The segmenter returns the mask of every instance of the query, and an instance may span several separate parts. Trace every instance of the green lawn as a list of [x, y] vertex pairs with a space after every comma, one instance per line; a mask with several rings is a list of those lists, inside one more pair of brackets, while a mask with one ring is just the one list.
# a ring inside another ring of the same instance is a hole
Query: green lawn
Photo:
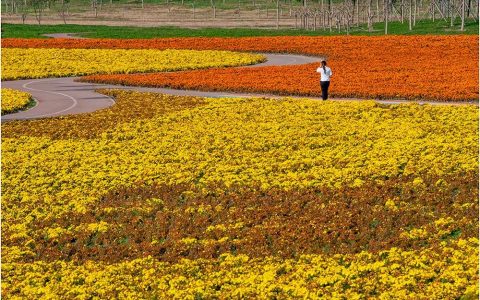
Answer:
[[[291, 29], [262, 29], [240, 28], [229, 29], [223, 28], [210, 28], [194, 29], [175, 27], [128, 27], [106, 26], [66, 25], [32, 25], [10, 24], [2, 24], [2, 38], [9, 38], [15, 37], [20, 38], [43, 38], [42, 34], [49, 33], [80, 33], [80, 35], [93, 38], [145, 38], [168, 37], [235, 37], [258, 36], [294, 36], [305, 35], [309, 36], [324, 35], [346, 35], [344, 31], [340, 32], [333, 30], [332, 32], [319, 30], [315, 31], [311, 31]], [[389, 23], [389, 34], [405, 35], [412, 34], [416, 35], [429, 34], [478, 34], [479, 28], [478, 22], [468, 20], [463, 33], [459, 29], [458, 19], [454, 27], [450, 27], [449, 22], [439, 21], [433, 22], [429, 20], [417, 21], [417, 24], [412, 31], [408, 31], [408, 23], [393, 22]], [[374, 25], [374, 31], [370, 33], [366, 30], [366, 26], [356, 28], [352, 28], [351, 35], [384, 35], [384, 23], [378, 23]]]

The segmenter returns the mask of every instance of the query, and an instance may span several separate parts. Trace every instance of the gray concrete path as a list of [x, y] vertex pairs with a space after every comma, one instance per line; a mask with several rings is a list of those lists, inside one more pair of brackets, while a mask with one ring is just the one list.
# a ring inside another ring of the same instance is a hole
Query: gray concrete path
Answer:
[[[65, 78], [32, 79], [26, 80], [6, 81], [2, 82], [2, 87], [15, 89], [31, 93], [37, 104], [28, 110], [2, 116], [1, 121], [33, 119], [92, 112], [101, 109], [106, 108], [114, 104], [114, 100], [107, 96], [95, 92], [95, 90], [103, 88], [110, 88], [154, 92], [175, 95], [186, 95], [206, 97], [281, 97], [276, 95], [223, 92], [207, 92], [192, 90], [181, 90], [165, 88], [149, 88], [130, 86], [111, 85], [84, 83], [75, 81], [76, 77], [69, 77]], [[319, 62], [322, 58], [300, 55], [262, 53], [268, 58], [266, 62], [246, 67], [275, 66], [298, 65]], [[421, 104], [450, 105], [463, 105], [469, 103], [424, 101], [417, 101]], [[410, 102], [405, 100], [376, 100], [377, 102], [387, 104], [396, 104]], [[48, 36], [58, 37], [78, 38], [69, 34], [53, 34]], [[292, 96], [295, 98], [302, 98], [319, 99], [321, 98], [302, 96], [304, 97]], [[331, 99], [336, 101], [351, 100], [359, 100], [357, 99]], [[478, 102], [473, 102], [469, 104], [478, 104]]]
[[52, 34], [44, 34], [42, 35], [47, 37], [54, 38], [62, 38], [79, 39], [86, 39], [83, 37], [77, 35], [81, 33], [54, 33]]

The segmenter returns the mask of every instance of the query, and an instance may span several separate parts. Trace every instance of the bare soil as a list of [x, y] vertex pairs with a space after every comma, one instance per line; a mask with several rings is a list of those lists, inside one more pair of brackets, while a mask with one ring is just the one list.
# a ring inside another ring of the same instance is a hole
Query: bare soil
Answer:
[[[195, 8], [195, 11], [192, 6], [173, 6], [145, 4], [143, 10], [140, 5], [136, 6], [124, 6], [104, 4], [99, 10], [96, 17], [94, 10], [87, 10], [70, 12], [66, 19], [66, 24], [95, 25], [124, 26], [155, 27], [156, 26], [175, 26], [191, 28], [214, 27], [234, 28], [239, 27], [272, 28], [276, 28], [276, 10], [263, 8], [235, 10], [234, 9], [224, 10], [216, 9], [215, 16], [212, 8]], [[279, 23], [280, 27], [285, 28], [295, 28], [295, 17], [293, 13], [291, 15], [289, 6], [282, 8]], [[59, 12], [53, 11], [45, 11], [40, 24], [63, 24], [63, 20]], [[22, 23], [22, 17], [18, 14], [10, 14], [2, 13], [2, 22], [9, 23]], [[26, 19], [25, 24], [38, 24], [38, 22], [32, 13]]]

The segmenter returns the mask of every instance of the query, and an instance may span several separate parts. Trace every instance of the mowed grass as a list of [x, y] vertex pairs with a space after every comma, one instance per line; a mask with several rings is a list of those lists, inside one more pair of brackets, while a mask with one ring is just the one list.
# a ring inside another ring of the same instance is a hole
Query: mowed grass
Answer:
[[[290, 36], [345, 35], [345, 31], [339, 32], [336, 30], [318, 30], [316, 31], [296, 29], [278, 29], [230, 28], [202, 28], [196, 29], [165, 26], [166, 27], [150, 27], [83, 25], [33, 25], [11, 24], [2, 24], [2, 38], [46, 38], [42, 34], [57, 33], [76, 33], [81, 36], [93, 38], [154, 38], [177, 37], [238, 37], [261, 36]], [[479, 28], [479, 23], [469, 19], [466, 24], [464, 31], [460, 31], [460, 27], [459, 20], [456, 21], [454, 26], [450, 28], [450, 23], [442, 20], [434, 22], [430, 20], [422, 20], [418, 22], [411, 32], [408, 28], [408, 20], [403, 23], [399, 22], [389, 22], [389, 34], [404, 35], [443, 34], [478, 34]], [[375, 23], [372, 32], [368, 32], [366, 26], [352, 27], [350, 35], [384, 35], [384, 23]]]

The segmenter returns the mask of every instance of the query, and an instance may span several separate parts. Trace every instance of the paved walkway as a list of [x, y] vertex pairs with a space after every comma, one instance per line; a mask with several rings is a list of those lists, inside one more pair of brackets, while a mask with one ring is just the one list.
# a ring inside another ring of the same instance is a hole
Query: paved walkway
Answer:
[[78, 36], [78, 33], [55, 33], [53, 34], [44, 34], [42, 35], [47, 37], [54, 38], [62, 38], [79, 39], [85, 39], [84, 37]]
[[[175, 95], [185, 95], [211, 97], [222, 97], [257, 96], [261, 97], [266, 95], [260, 94], [250, 94], [219, 92], [207, 92], [188, 90], [180, 90], [164, 88], [147, 88], [132, 86], [109, 85], [77, 82], [74, 80], [79, 77], [67, 77], [63, 78], [56, 78], [38, 79], [7, 81], [2, 82], [2, 87], [24, 91], [30, 93], [36, 101], [36, 106], [28, 110], [2, 116], [2, 121], [11, 120], [16, 120], [31, 119], [92, 112], [115, 104], [114, 100], [109, 97], [95, 92], [95, 90], [103, 88], [111, 88], [144, 91], [156, 92]], [[318, 62], [320, 58], [298, 55], [270, 54], [264, 54], [267, 58], [266, 62], [246, 67], [295, 65]]]
[[[76, 77], [68, 77], [66, 78], [56, 78], [7, 81], [2, 82], [2, 87], [20, 90], [31, 93], [36, 102], [36, 106], [28, 110], [2, 116], [1, 121], [32, 119], [84, 113], [92, 112], [101, 109], [109, 107], [115, 103], [113, 99], [109, 97], [95, 92], [95, 90], [103, 88], [111, 88], [142, 91], [155, 92], [174, 95], [186, 95], [208, 97], [280, 97], [274, 95], [225, 92], [206, 92], [191, 90], [180, 90], [165, 88], [149, 88], [130, 86], [110, 85], [75, 82]], [[274, 66], [296, 65], [319, 62], [322, 58], [300, 55], [278, 54], [264, 54], [267, 58], [266, 62], [261, 63], [247, 67]], [[420, 104], [457, 105], [463, 105], [467, 103], [419, 101]], [[394, 100], [375, 100], [380, 103], [391, 104], [405, 103], [410, 101]], [[68, 34], [52, 34], [47, 36], [59, 38], [78, 38]], [[331, 99], [340, 101], [345, 100], [359, 100], [357, 99]], [[297, 98], [302, 98], [321, 99], [315, 97], [294, 97]]]

